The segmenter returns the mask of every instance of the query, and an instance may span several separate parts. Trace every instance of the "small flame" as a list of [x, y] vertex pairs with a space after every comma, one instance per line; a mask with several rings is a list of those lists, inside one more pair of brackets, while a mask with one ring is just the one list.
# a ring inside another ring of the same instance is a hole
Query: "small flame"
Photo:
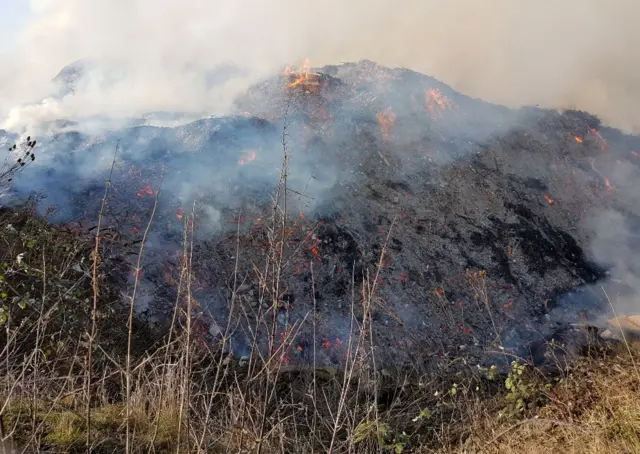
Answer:
[[582, 137], [578, 136], [574, 136], [574, 139], [576, 142], [581, 144], [584, 141]]
[[311, 250], [311, 252], [314, 254], [312, 255], [318, 256], [319, 254], [319, 250], [315, 247], [314, 246]]
[[309, 92], [315, 92], [319, 91], [319, 74], [311, 72], [311, 65], [309, 59], [305, 59], [305, 60], [300, 68], [295, 69], [287, 65], [284, 71], [284, 75], [289, 78], [289, 83], [287, 84], [287, 88], [292, 89], [298, 87], [300, 87]]
[[376, 117], [384, 140], [389, 140], [391, 128], [395, 125], [396, 117], [391, 108], [389, 107], [384, 111], [378, 113]]
[[433, 88], [426, 90], [425, 95], [426, 109], [430, 112], [431, 116], [434, 120], [441, 115], [441, 111], [455, 107], [453, 103], [449, 98], [442, 94], [440, 90], [436, 88]]
[[255, 151], [249, 151], [242, 156], [238, 162], [239, 165], [244, 165], [252, 161], [255, 161], [257, 155]]
[[176, 216], [178, 220], [182, 220], [184, 216], [184, 210], [182, 207], [178, 207], [176, 210]]
[[544, 197], [546, 201], [550, 204], [553, 204], [554, 202], [554, 201], [549, 195], [545, 194]]

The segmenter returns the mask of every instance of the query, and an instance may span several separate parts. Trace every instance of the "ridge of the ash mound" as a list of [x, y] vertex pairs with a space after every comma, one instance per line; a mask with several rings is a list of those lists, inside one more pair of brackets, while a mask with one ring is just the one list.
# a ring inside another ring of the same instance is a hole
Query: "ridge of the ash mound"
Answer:
[[[260, 327], [259, 318], [275, 321], [277, 334], [288, 341], [284, 358], [293, 364], [309, 362], [312, 350], [318, 363], [342, 364], [353, 329], [352, 316], [363, 316], [362, 297], [370, 303], [372, 337], [381, 363], [422, 367], [432, 359], [464, 356], [481, 362], [492, 351], [526, 354], [529, 345], [581, 320], [596, 322], [609, 306], [590, 286], [607, 278], [606, 269], [615, 269], [615, 258], [599, 254], [597, 220], [612, 211], [624, 222], [640, 218], [634, 201], [639, 173], [640, 138], [605, 126], [589, 113], [535, 108], [510, 109], [467, 97], [434, 79], [409, 70], [387, 68], [366, 61], [313, 69], [307, 63], [250, 88], [236, 103], [238, 116], [203, 119], [178, 128], [138, 126], [94, 136], [76, 131], [54, 135], [42, 145], [52, 157], [39, 174], [17, 184], [17, 191], [29, 192], [39, 181], [53, 205], [65, 205], [59, 220], [97, 213], [101, 189], [117, 141], [121, 144], [106, 223], [123, 236], [123, 250], [118, 255], [132, 261], [154, 201], [162, 175], [162, 192], [145, 259], [141, 298], [157, 316], [175, 301], [184, 228], [194, 228], [193, 286], [203, 324], [213, 343], [231, 316], [234, 320], [234, 353], [247, 355], [252, 335], [273, 336], [273, 328]], [[274, 244], [283, 245], [277, 295], [265, 288], [264, 262], [272, 258]], [[286, 190], [282, 178], [283, 142], [287, 157]], [[576, 288], [586, 288], [579, 298], [563, 296]], [[193, 208], [196, 223], [184, 226]], [[280, 203], [274, 225], [274, 195]], [[281, 216], [286, 192], [287, 218]]]

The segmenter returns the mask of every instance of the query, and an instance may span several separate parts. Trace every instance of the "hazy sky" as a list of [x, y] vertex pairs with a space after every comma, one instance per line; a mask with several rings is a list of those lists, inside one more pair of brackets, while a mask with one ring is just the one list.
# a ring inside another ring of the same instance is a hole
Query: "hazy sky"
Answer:
[[17, 35], [21, 33], [28, 17], [29, 7], [29, 0], [0, 0], [0, 28], [1, 32], [0, 45], [0, 51], [7, 51], [13, 49]]

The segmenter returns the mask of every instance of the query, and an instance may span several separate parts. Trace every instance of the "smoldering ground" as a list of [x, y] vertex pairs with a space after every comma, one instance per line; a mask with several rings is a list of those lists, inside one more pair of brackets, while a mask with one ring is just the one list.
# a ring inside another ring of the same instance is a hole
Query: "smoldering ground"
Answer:
[[[60, 207], [60, 220], [95, 219], [116, 145], [121, 149], [109, 201], [109, 224], [133, 239], [141, 237], [161, 181], [160, 205], [148, 245], [139, 302], [175, 301], [165, 280], [166, 265], [182, 248], [181, 223], [196, 198], [198, 212], [195, 276], [201, 304], [220, 327], [228, 315], [228, 278], [236, 271], [247, 290], [246, 313], [256, 310], [254, 263], [269, 241], [263, 218], [272, 208], [283, 157], [283, 138], [289, 154], [289, 206], [288, 250], [295, 251], [283, 272], [283, 324], [304, 320], [315, 304], [318, 332], [335, 343], [349, 336], [345, 314], [353, 281], [358, 285], [377, 268], [383, 249], [388, 247], [379, 282], [380, 301], [375, 310], [376, 341], [385, 360], [419, 361], [422, 356], [480, 353], [500, 336], [506, 347], [516, 349], [552, 332], [556, 325], [575, 320], [583, 310], [600, 311], [605, 306], [576, 301], [555, 311], [544, 302], [577, 287], [593, 285], [605, 276], [593, 258], [612, 269], [612, 261], [593, 253], [594, 238], [589, 228], [590, 216], [633, 211], [632, 188], [623, 184], [615, 168], [635, 169], [633, 150], [640, 146], [638, 138], [601, 125], [597, 118], [581, 112], [562, 113], [535, 108], [513, 110], [464, 96], [432, 78], [407, 70], [393, 70], [366, 61], [271, 77], [236, 99], [235, 109], [255, 115], [209, 118], [173, 128], [139, 125], [96, 134], [71, 123], [42, 143], [43, 163], [13, 187], [25, 195], [40, 185], [49, 204]], [[473, 301], [478, 280], [486, 278], [487, 302]], [[124, 261], [135, 262], [136, 248], [124, 252]], [[327, 349], [325, 361], [337, 361], [335, 350]], [[236, 231], [240, 232], [241, 249], [237, 251]], [[487, 270], [482, 278], [472, 270]]]
[[[24, 194], [40, 188], [65, 221], [98, 211], [86, 208], [92, 197], [97, 207], [116, 144], [120, 142], [122, 164], [118, 169], [120, 193], [111, 200], [122, 228], [136, 235], [144, 226], [143, 214], [162, 176], [163, 227], [194, 199], [206, 200], [206, 235], [215, 236], [224, 224], [223, 210], [239, 211], [247, 199], [267, 203], [279, 176], [282, 159], [282, 118], [290, 103], [279, 76], [252, 87], [249, 83], [282, 72], [281, 66], [307, 56], [318, 62], [370, 56], [382, 62], [421, 68], [471, 93], [513, 104], [525, 102], [586, 106], [621, 127], [633, 128], [634, 116], [626, 114], [634, 89], [618, 95], [619, 78], [635, 69], [612, 40], [635, 33], [617, 22], [620, 34], [602, 32], [636, 6], [620, 2], [605, 13], [595, 3], [554, 5], [543, 3], [534, 12], [496, 2], [496, 10], [434, 2], [428, 7], [406, 2], [407, 15], [392, 15], [383, 2], [345, 6], [324, 3], [317, 11], [282, 1], [280, 9], [251, 2], [218, 3], [217, 16], [205, 4], [193, 3], [178, 8], [144, 2], [46, 2], [24, 41], [41, 59], [24, 58], [26, 81], [50, 95], [46, 102], [13, 108], [5, 125], [16, 129], [46, 120], [83, 120], [52, 125], [53, 136], [41, 143], [45, 156], [36, 175], [15, 183], [15, 190]], [[335, 317], [336, 308], [343, 307], [346, 279], [336, 279], [336, 269], [376, 265], [371, 257], [382, 250], [378, 229], [387, 229], [395, 211], [418, 224], [396, 226], [405, 230], [394, 246], [414, 255], [399, 258], [384, 296], [415, 332], [437, 332], [442, 353], [466, 344], [477, 346], [492, 340], [486, 317], [465, 308], [459, 321], [434, 309], [445, 295], [449, 303], [465, 303], [461, 281], [433, 297], [432, 287], [461, 276], [464, 268], [485, 268], [496, 276], [491, 285], [511, 344], [519, 345], [527, 339], [516, 316], [530, 317], [548, 296], [588, 283], [600, 274], [587, 261], [594, 257], [609, 267], [627, 272], [630, 267], [607, 252], [624, 250], [630, 235], [612, 237], [620, 247], [600, 249], [598, 240], [606, 241], [607, 213], [637, 214], [633, 188], [615, 163], [632, 170], [637, 139], [603, 127], [591, 117], [532, 109], [518, 112], [468, 98], [433, 79], [405, 71], [392, 71], [366, 62], [323, 69], [329, 87], [317, 96], [304, 94], [289, 112], [290, 188], [303, 194], [298, 207], [331, 224], [323, 235], [340, 240], [325, 270], [319, 272], [331, 294], [323, 300], [331, 329], [342, 326]], [[206, 118], [170, 129], [146, 125], [145, 113], [156, 111], [181, 111], [195, 116], [233, 112], [242, 116]], [[80, 78], [58, 78], [69, 91], [47, 91], [46, 83], [63, 65], [91, 54], [99, 64], [86, 67]], [[383, 341], [392, 344], [405, 335], [390, 314], [380, 313]], [[581, 223], [582, 211], [602, 218], [594, 239]], [[216, 80], [221, 63], [246, 69]], [[215, 253], [203, 267], [212, 276], [222, 267]], [[606, 199], [605, 174], [616, 185], [614, 204]], [[165, 249], [168, 238], [154, 233], [151, 248]], [[290, 281], [308, 303], [308, 283]], [[588, 158], [598, 158], [595, 168], [579, 157], [584, 143]], [[32, 40], [51, 31], [50, 39], [39, 49]], [[568, 186], [556, 175], [574, 171]], [[441, 112], [435, 93], [444, 96], [446, 112]], [[607, 60], [604, 71], [585, 71]], [[348, 212], [347, 227], [334, 224]], [[114, 118], [125, 118], [133, 124], [114, 124]], [[530, 305], [511, 314], [504, 308]], [[464, 174], [466, 166], [479, 172]], [[413, 303], [429, 301], [426, 308]]]

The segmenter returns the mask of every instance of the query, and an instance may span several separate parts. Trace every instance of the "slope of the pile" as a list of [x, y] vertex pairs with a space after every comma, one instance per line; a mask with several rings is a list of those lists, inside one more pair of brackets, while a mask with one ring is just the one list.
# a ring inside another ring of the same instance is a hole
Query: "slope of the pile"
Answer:
[[[175, 264], [182, 247], [182, 218], [196, 198], [198, 239], [194, 272], [200, 305], [219, 326], [225, 326], [229, 303], [227, 289], [238, 277], [246, 288], [247, 326], [259, 305], [256, 265], [265, 255], [266, 222], [280, 173], [285, 141], [288, 159], [289, 238], [278, 309], [285, 323], [305, 322], [299, 332], [299, 347], [289, 352], [294, 361], [307, 361], [310, 331], [308, 314], [313, 311], [323, 361], [338, 362], [344, 352], [334, 346], [349, 336], [351, 295], [360, 293], [363, 279], [374, 277], [384, 249], [374, 308], [374, 333], [379, 355], [387, 361], [420, 363], [425, 357], [477, 353], [497, 348], [501, 344], [516, 350], [554, 329], [557, 320], [544, 318], [559, 295], [603, 278], [605, 267], [615, 267], [615, 256], [598, 265], [594, 252], [594, 218], [611, 211], [631, 220], [639, 214], [633, 201], [638, 172], [639, 139], [600, 125], [597, 119], [583, 112], [559, 112], [535, 108], [512, 110], [461, 95], [434, 79], [403, 69], [388, 69], [367, 61], [276, 77], [252, 88], [237, 103], [239, 117], [205, 119], [177, 128], [139, 126], [98, 134], [71, 130], [43, 140], [41, 166], [14, 188], [24, 194], [39, 188], [59, 210], [59, 220], [94, 219], [117, 143], [120, 151], [109, 207], [109, 225], [126, 237], [139, 240], [161, 180], [162, 194], [149, 246], [143, 293], [147, 302], [172, 304], [176, 285], [167, 275], [167, 264]], [[579, 318], [587, 303], [579, 299], [561, 310], [562, 321]], [[239, 328], [239, 346], [250, 341]], [[241, 236], [239, 257], [236, 251], [238, 223]]]

